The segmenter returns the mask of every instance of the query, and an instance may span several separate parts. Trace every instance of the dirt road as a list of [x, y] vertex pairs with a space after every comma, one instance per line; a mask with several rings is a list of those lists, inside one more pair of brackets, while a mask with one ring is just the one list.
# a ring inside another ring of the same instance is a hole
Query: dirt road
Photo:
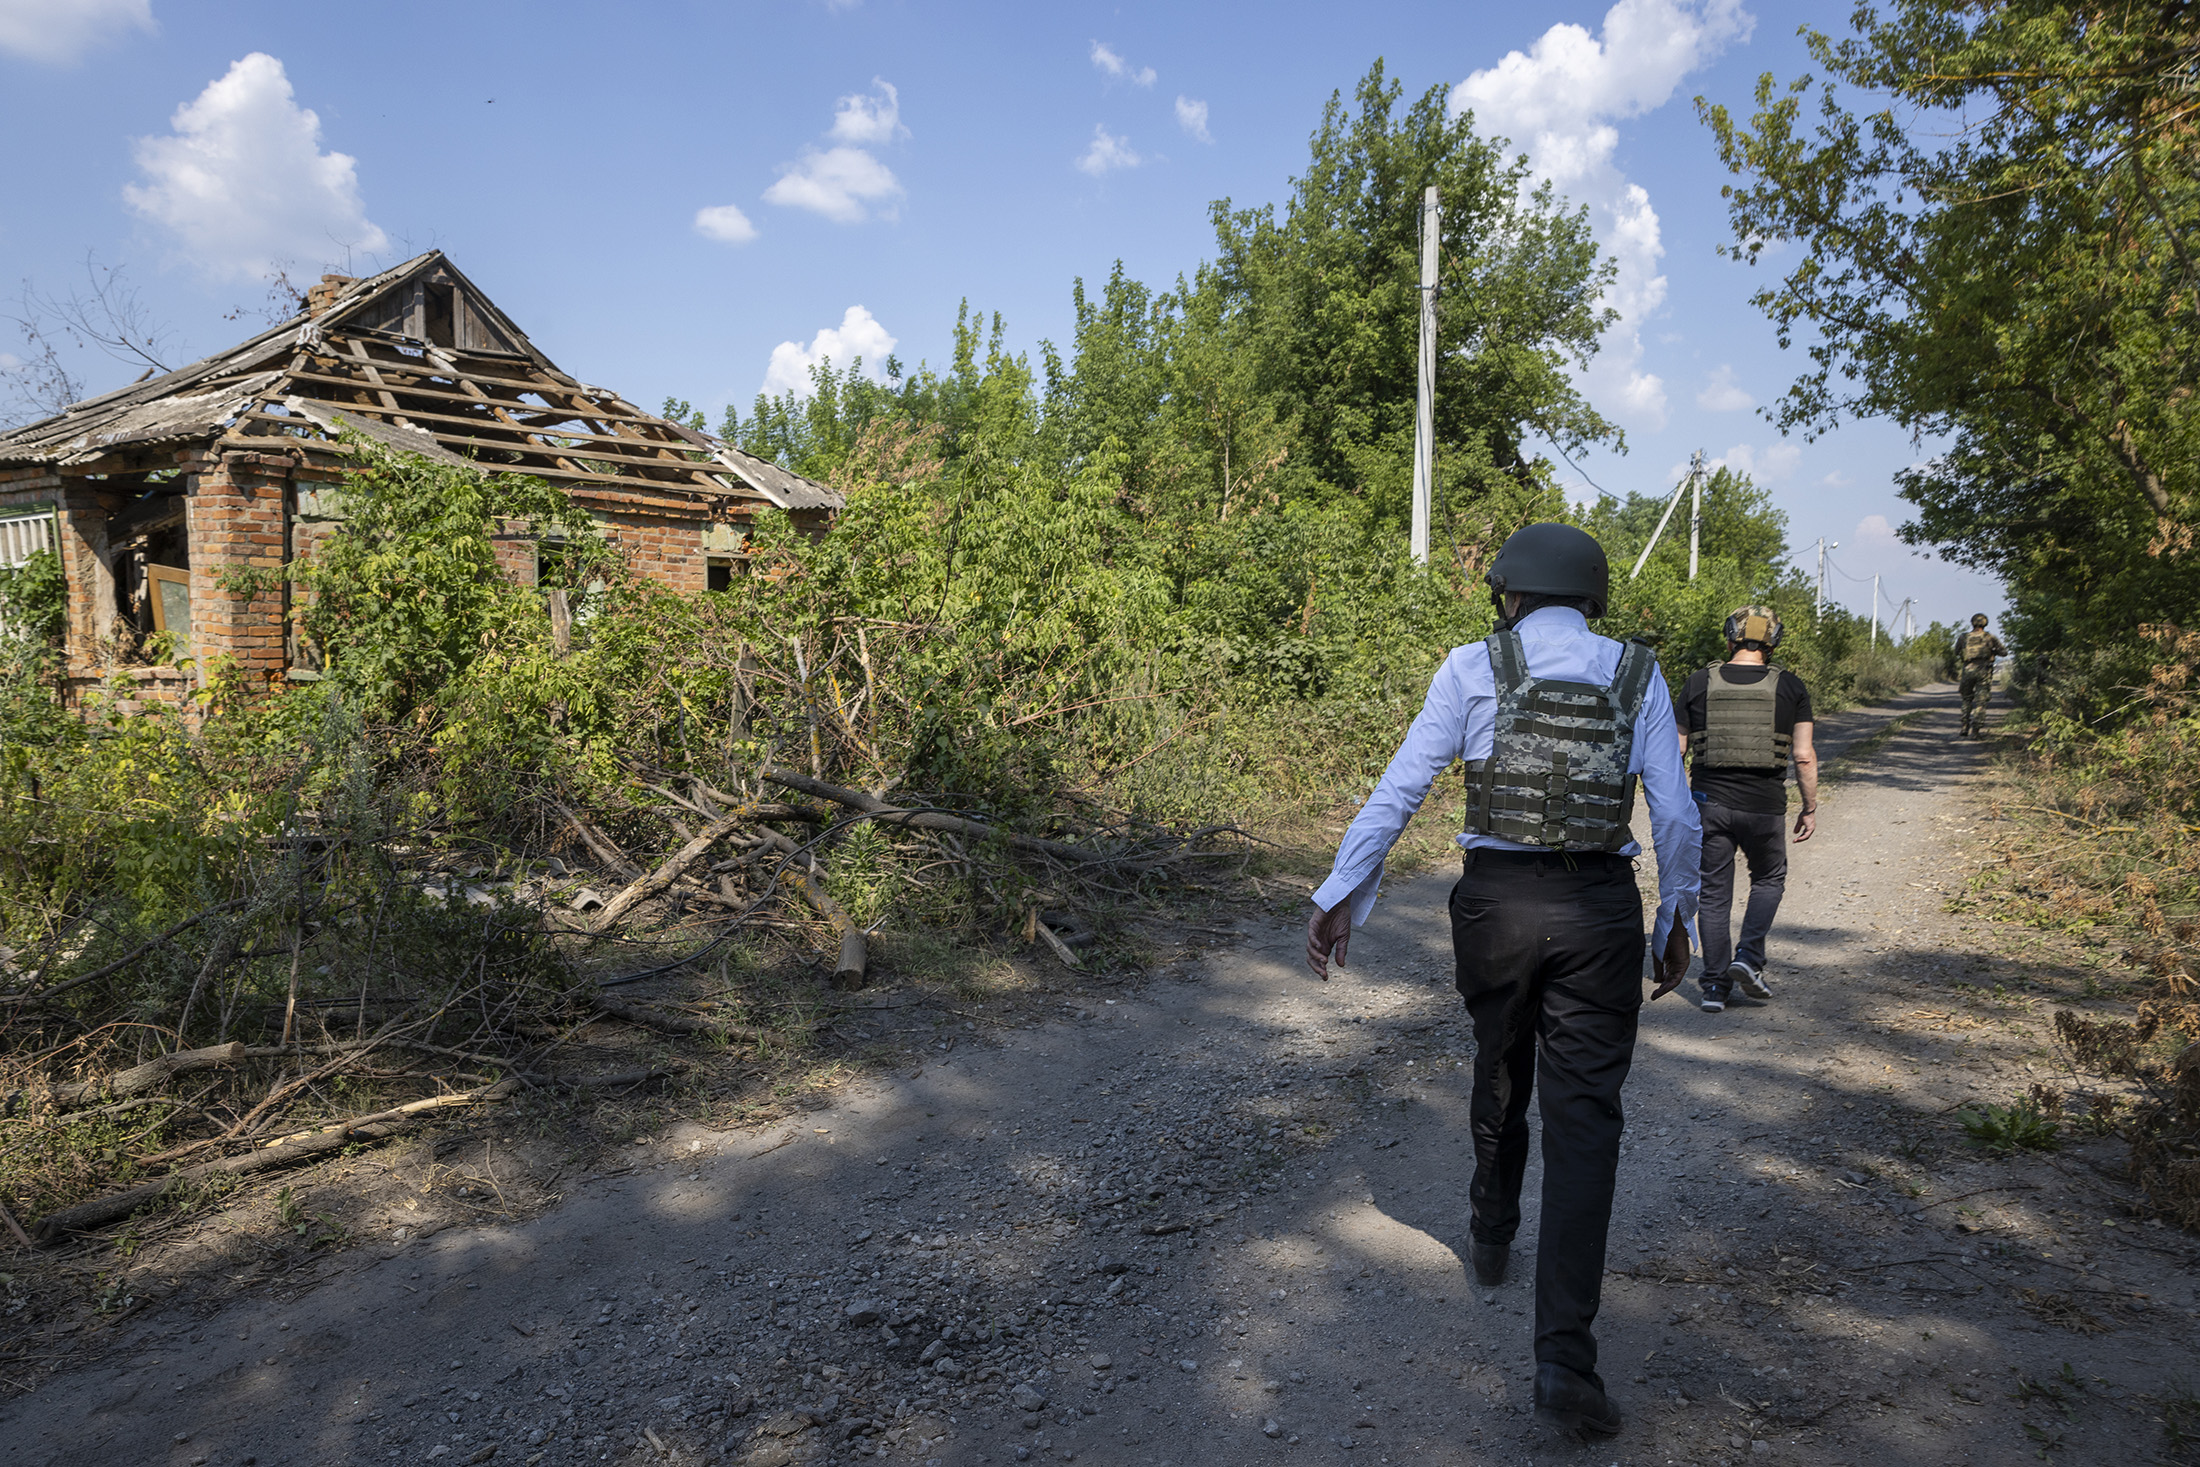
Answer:
[[1826, 795], [1819, 839], [1797, 850], [1773, 961], [1776, 1001], [1710, 1017], [1670, 997], [1645, 1011], [1600, 1332], [1604, 1372], [1630, 1421], [1619, 1439], [1589, 1448], [1535, 1427], [1527, 1412], [1536, 1170], [1511, 1284], [1483, 1291], [1464, 1273], [1469, 1039], [1451, 989], [1445, 871], [1393, 884], [1339, 981], [1318, 985], [1301, 968], [1303, 894], [1280, 893], [1194, 966], [1115, 999], [1097, 996], [1043, 1027], [946, 1039], [921, 1068], [850, 1088], [833, 1107], [754, 1135], [673, 1128], [530, 1224], [401, 1242], [397, 1228], [311, 1289], [139, 1316], [124, 1351], [0, 1407], [0, 1462], [45, 1464], [842, 1462], [1282, 1464], [1351, 1452], [1378, 1462], [1885, 1463], [2178, 1460], [2162, 1424], [2196, 1332], [2192, 1239], [2136, 1224], [2120, 1204], [2112, 1140], [2011, 1163], [1970, 1153], [1947, 1112], [1965, 1100], [2008, 1100], [2048, 1073], [2040, 1007], [1994, 989], [2028, 973], [1942, 907], [1967, 874], [1980, 746], [1956, 743], [1945, 689]]

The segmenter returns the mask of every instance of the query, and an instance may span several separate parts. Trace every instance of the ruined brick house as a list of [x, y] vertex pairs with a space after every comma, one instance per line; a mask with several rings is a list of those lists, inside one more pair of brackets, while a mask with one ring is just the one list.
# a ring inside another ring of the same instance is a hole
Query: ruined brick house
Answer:
[[[0, 564], [16, 564], [43, 547], [57, 550], [69, 585], [64, 688], [74, 701], [88, 688], [112, 685], [129, 702], [182, 700], [207, 664], [225, 657], [254, 685], [316, 676], [313, 650], [296, 639], [284, 588], [236, 597], [218, 579], [228, 565], [279, 566], [339, 527], [333, 488], [345, 473], [338, 429], [439, 460], [540, 477], [570, 493], [642, 574], [683, 592], [723, 588], [744, 569], [745, 531], [758, 511], [774, 505], [816, 529], [841, 505], [837, 493], [562, 372], [440, 252], [430, 252], [370, 279], [323, 277], [299, 316], [215, 357], [74, 405], [58, 416], [0, 435]], [[498, 559], [515, 579], [529, 584], [555, 549], [515, 528], [498, 539]], [[150, 665], [140, 650], [159, 631], [186, 649], [173, 666]]]

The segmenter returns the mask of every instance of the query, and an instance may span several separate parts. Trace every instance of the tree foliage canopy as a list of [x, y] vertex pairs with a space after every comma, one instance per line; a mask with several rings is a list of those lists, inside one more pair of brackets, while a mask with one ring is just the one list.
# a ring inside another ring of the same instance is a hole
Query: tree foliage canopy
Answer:
[[1781, 427], [1815, 434], [1850, 416], [1885, 417], [1921, 436], [1945, 436], [1947, 450], [1903, 476], [1903, 492], [1921, 511], [1906, 535], [2009, 580], [2025, 642], [2037, 650], [2118, 639], [2134, 620], [2189, 617], [2200, 605], [2192, 548], [2200, 488], [2195, 311], [2200, 305], [2200, 150], [2193, 127], [2200, 104], [2200, 14], [2176, 0], [2126, 4], [1899, 0], [1887, 10], [1861, 4], [1844, 39], [1805, 28], [1810, 51], [1830, 80], [1761, 78], [1749, 122], [1697, 99], [1738, 182], [1727, 189], [1737, 258], [1784, 269], [1756, 298], [1788, 343], [1805, 342], [1812, 361], [1775, 410]]

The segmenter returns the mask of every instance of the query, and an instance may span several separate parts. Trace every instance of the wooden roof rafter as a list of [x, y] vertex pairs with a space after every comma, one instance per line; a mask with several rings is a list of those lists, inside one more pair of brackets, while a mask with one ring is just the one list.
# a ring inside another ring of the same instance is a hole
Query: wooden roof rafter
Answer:
[[89, 464], [121, 451], [160, 453], [199, 444], [287, 439], [292, 447], [344, 423], [385, 442], [496, 470], [535, 474], [580, 488], [637, 489], [737, 510], [767, 503], [801, 511], [838, 508], [839, 494], [561, 371], [439, 251], [432, 251], [371, 278], [315, 286], [314, 310], [181, 370], [76, 404], [58, 416], [0, 435], [0, 463]]

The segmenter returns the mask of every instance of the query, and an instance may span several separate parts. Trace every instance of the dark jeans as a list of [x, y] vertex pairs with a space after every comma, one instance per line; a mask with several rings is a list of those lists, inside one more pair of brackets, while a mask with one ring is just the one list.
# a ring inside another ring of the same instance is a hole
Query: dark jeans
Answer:
[[[1752, 813], [1732, 810], [1713, 801], [1698, 806], [1702, 819], [1701, 880], [1699, 927], [1705, 983], [1720, 988], [1729, 964], [1737, 959], [1760, 973], [1765, 967], [1765, 945], [1784, 894], [1788, 857], [1785, 813]], [[1738, 948], [1731, 941], [1731, 915], [1737, 850], [1747, 862], [1749, 891]]]
[[1629, 859], [1612, 856], [1473, 851], [1450, 900], [1459, 987], [1476, 1032], [1477, 1049], [1470, 1117], [1476, 1156], [1470, 1233], [1478, 1242], [1510, 1244], [1519, 1225], [1531, 1093], [1540, 1085], [1543, 1185], [1536, 1271], [1536, 1357], [1595, 1379], [1596, 1347], [1591, 1328], [1599, 1306], [1622, 1125], [1620, 1090], [1630, 1068], [1637, 1027], [1645, 946], [1641, 904]]

